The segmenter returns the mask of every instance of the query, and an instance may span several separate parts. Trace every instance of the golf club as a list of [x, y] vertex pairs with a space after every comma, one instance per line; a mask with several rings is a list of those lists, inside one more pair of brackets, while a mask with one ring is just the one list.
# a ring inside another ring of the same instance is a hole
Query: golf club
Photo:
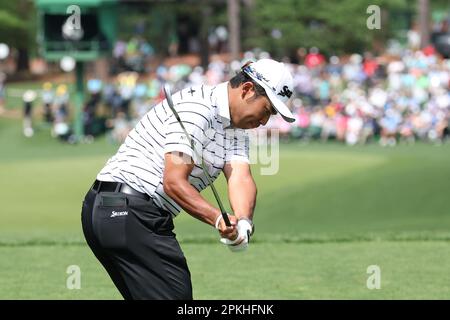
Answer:
[[[194, 146], [194, 142], [186, 130], [177, 112], [174, 107], [170, 88], [168, 84], [165, 84], [163, 88], [166, 98], [169, 107], [182, 128], [190, 143], [192, 149], [196, 154], [196, 150]], [[201, 167], [206, 177], [215, 197], [218, 204], [224, 221], [226, 226], [230, 227], [231, 225], [230, 221], [217, 192], [210, 176], [206, 169], [204, 164], [204, 160], [202, 156], [200, 156], [202, 163]]]

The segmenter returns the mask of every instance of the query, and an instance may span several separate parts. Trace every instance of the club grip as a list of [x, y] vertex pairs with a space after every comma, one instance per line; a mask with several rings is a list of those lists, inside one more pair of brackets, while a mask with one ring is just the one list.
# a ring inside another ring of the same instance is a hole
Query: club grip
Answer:
[[229, 221], [228, 214], [224, 212], [222, 212], [222, 216], [226, 226], [229, 227], [231, 226], [230, 219]]

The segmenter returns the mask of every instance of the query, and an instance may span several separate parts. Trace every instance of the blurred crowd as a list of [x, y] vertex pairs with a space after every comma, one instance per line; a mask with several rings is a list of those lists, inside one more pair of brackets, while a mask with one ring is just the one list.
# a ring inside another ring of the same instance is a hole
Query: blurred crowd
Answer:
[[70, 97], [68, 87], [66, 84], [59, 84], [55, 85], [50, 82], [45, 82], [43, 85], [42, 90], [38, 91], [34, 90], [26, 90], [23, 95], [22, 98], [24, 104], [23, 111], [24, 118], [23, 123], [23, 132], [26, 137], [31, 137], [34, 135], [33, 120], [33, 108], [38, 98], [40, 98], [42, 102], [42, 117], [43, 123], [51, 127], [51, 133], [53, 137], [57, 137], [63, 140], [68, 140], [72, 133], [69, 115], [70, 105]]
[[154, 57], [155, 51], [152, 45], [142, 37], [135, 36], [128, 40], [129, 41], [120, 40], [115, 43], [112, 54], [112, 62], [110, 66], [110, 74], [117, 74], [124, 71], [132, 71], [140, 73], [148, 72], [148, 62]]
[[399, 142], [413, 143], [417, 140], [441, 142], [449, 136], [450, 102], [449, 88], [450, 82], [450, 60], [440, 59], [431, 46], [422, 50], [404, 50], [399, 58], [391, 56], [373, 57], [369, 52], [363, 56], [356, 54], [346, 57], [331, 57], [328, 62], [314, 47], [305, 57], [301, 65], [291, 65], [294, 75], [296, 98], [293, 102], [293, 108], [298, 120], [291, 125], [285, 125], [281, 120], [274, 119], [268, 127], [278, 127], [283, 135], [303, 139], [339, 140], [351, 145], [377, 140], [382, 146], [392, 146]]
[[[450, 101], [449, 89], [450, 81], [450, 60], [442, 59], [430, 46], [422, 50], [403, 50], [400, 55], [373, 56], [369, 53], [327, 58], [316, 48], [298, 49], [299, 63], [294, 64], [286, 61], [294, 77], [294, 97], [290, 102], [297, 121], [289, 125], [276, 115], [261, 129], [278, 130], [283, 139], [321, 140], [338, 140], [350, 145], [378, 142], [383, 146], [392, 146], [400, 142], [413, 143], [418, 140], [440, 143], [449, 137]], [[204, 84], [213, 85], [229, 79], [238, 72], [245, 61], [271, 57], [269, 53], [256, 49], [245, 53], [243, 60], [226, 63], [220, 60], [212, 61], [206, 70], [199, 66], [180, 64], [169, 66], [162, 64], [150, 73], [141, 75], [133, 71], [120, 72], [111, 82], [105, 83], [98, 79], [89, 79], [87, 83], [88, 94], [83, 110], [83, 123], [85, 135], [90, 139], [107, 132], [110, 141], [120, 143], [138, 120], [163, 98], [162, 85], [167, 82], [171, 84], [174, 92], [184, 87]], [[53, 126], [53, 135], [68, 140], [72, 134], [68, 121], [68, 86], [45, 83], [40, 93], [44, 107], [44, 120]], [[124, 54], [125, 61], [131, 64], [133, 55], [127, 56], [130, 49], [127, 45], [115, 54]], [[142, 49], [142, 45], [135, 44], [134, 48]]]

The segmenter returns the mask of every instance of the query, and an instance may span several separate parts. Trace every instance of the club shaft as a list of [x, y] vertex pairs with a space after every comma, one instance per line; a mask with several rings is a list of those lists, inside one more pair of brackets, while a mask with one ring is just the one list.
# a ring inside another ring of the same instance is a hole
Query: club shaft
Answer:
[[205, 176], [208, 181], [208, 183], [212, 190], [215, 198], [221, 211], [222, 217], [227, 227], [232, 225], [229, 220], [228, 215], [225, 210], [221, 200], [217, 191], [209, 174], [206, 169], [205, 164], [203, 157], [198, 154], [195, 148], [193, 140], [185, 128], [177, 112], [174, 107], [171, 99], [169, 90], [166, 87], [165, 90], [166, 100], [170, 108], [183, 130], [190, 143], [191, 147], [193, 151], [202, 161], [202, 165], [201, 165], [203, 172]]

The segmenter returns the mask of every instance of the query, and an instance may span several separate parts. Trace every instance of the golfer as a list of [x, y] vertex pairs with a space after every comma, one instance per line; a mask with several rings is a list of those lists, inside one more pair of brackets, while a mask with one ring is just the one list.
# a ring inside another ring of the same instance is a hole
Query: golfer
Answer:
[[[221, 242], [233, 251], [242, 251], [248, 247], [249, 238], [253, 231], [253, 216], [256, 200], [256, 186], [251, 174], [249, 163], [249, 142], [245, 130], [266, 124], [270, 116], [279, 113], [287, 122], [294, 122], [294, 117], [285, 104], [292, 95], [293, 82], [291, 74], [283, 64], [270, 59], [263, 59], [256, 62], [247, 63], [234, 78], [216, 86], [205, 86], [189, 87], [172, 95], [174, 107], [189, 136], [184, 131], [165, 100], [158, 104], [148, 112], [128, 135], [116, 154], [108, 161], [85, 196], [82, 209], [82, 226], [87, 243], [125, 299], [192, 299], [191, 277], [186, 260], [173, 231], [173, 218], [183, 209], [195, 218], [217, 229], [221, 237]], [[223, 171], [228, 183], [228, 195], [234, 215], [229, 215], [231, 226], [227, 227], [220, 210], [209, 203], [199, 193], [209, 185], [203, 170], [203, 164], [213, 182]]]

